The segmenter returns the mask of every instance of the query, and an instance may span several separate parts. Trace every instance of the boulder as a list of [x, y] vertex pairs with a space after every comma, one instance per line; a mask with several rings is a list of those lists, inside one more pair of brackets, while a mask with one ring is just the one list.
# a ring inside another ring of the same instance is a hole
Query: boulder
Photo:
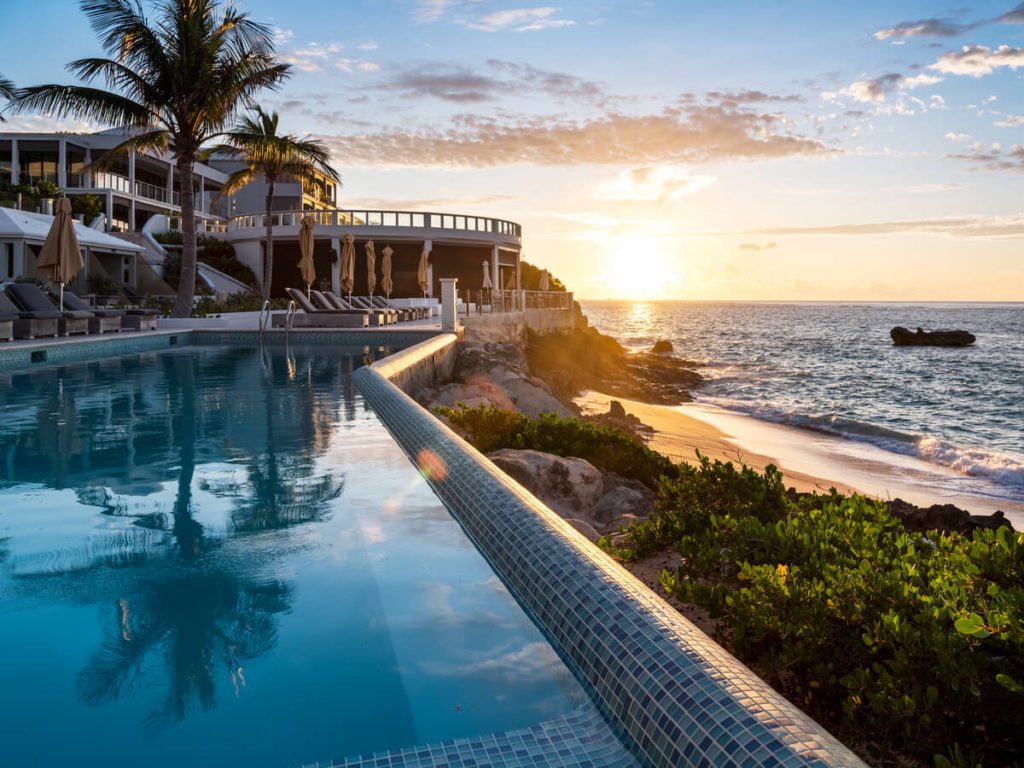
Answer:
[[1001, 510], [989, 515], [972, 515], [967, 511], [950, 504], [936, 504], [929, 507], [921, 507], [898, 498], [887, 503], [890, 513], [901, 520], [906, 528], [911, 531], [922, 532], [933, 530], [948, 532], [968, 533], [979, 528], [995, 529], [1001, 526], [1013, 527]]
[[652, 354], [663, 354], [672, 353], [674, 349], [672, 343], [666, 340], [658, 340], [653, 346], [651, 350]]
[[627, 515], [639, 517], [649, 515], [652, 507], [652, 499], [650, 494], [625, 486], [620, 486], [603, 495], [594, 507], [592, 514], [593, 519], [599, 523], [607, 525], [616, 519]]
[[919, 327], [913, 332], [903, 327], [891, 328], [890, 335], [896, 346], [943, 346], [956, 347], [969, 346], [977, 340], [973, 334], [963, 330], [939, 330], [928, 332]]
[[584, 520], [569, 518], [565, 520], [589, 540], [596, 543], [601, 535], [591, 524]]
[[533, 450], [502, 449], [487, 455], [500, 468], [562, 517], [568, 519], [580, 519], [590, 523], [593, 519], [593, 510], [604, 493], [604, 484], [602, 473], [587, 461], [572, 457], [562, 457]]

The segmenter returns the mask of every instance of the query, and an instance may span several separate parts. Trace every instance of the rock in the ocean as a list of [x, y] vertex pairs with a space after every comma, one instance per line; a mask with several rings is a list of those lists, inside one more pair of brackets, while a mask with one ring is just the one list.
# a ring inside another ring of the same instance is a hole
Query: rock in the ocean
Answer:
[[652, 354], [665, 354], [673, 352], [673, 346], [671, 342], [667, 340], [658, 340], [653, 346], [651, 350]]
[[604, 493], [604, 485], [602, 473], [588, 462], [580, 458], [564, 457], [533, 450], [502, 449], [488, 454], [489, 458], [501, 469], [565, 519], [581, 519], [588, 522], [593, 521], [593, 510]]
[[969, 346], [977, 340], [973, 334], [963, 330], [940, 330], [928, 332], [919, 327], [913, 332], [903, 327], [896, 327], [890, 330], [891, 338], [896, 346], [947, 346], [954, 347]]

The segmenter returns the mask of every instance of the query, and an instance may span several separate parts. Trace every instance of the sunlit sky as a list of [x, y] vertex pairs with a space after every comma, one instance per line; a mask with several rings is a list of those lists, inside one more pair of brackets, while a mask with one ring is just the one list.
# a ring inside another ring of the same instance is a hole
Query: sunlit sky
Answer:
[[[550, 6], [515, 0], [363, 0], [286, 3], [277, 0], [241, 0], [240, 6], [277, 29], [280, 56], [294, 65], [295, 75], [280, 93], [265, 96], [288, 129], [328, 138], [344, 180], [342, 205], [439, 210], [498, 216], [524, 224], [524, 258], [551, 270], [587, 298], [1024, 300], [1024, 81], [1024, 4], [989, 2], [966, 6], [936, 2], [749, 2], [566, 0]], [[39, 3], [1, 0], [7, 34], [0, 70], [19, 85], [68, 80], [63, 63], [99, 50], [74, 0]], [[15, 118], [9, 125], [19, 130], [52, 124], [45, 116]]]

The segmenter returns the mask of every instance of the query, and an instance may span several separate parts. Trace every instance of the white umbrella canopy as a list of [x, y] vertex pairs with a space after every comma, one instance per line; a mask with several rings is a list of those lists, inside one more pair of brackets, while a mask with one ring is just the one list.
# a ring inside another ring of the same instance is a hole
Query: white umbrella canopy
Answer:
[[347, 234], [344, 239], [344, 243], [341, 254], [340, 275], [340, 285], [342, 292], [351, 295], [354, 288], [354, 278], [355, 256], [354, 238], [352, 234]]
[[50, 279], [60, 284], [60, 307], [63, 312], [63, 295], [64, 285], [72, 280], [84, 267], [84, 262], [75, 232], [70, 199], [65, 197], [58, 200], [53, 221], [37, 260], [37, 268], [45, 274], [49, 273]]
[[546, 269], [544, 271], [543, 269], [540, 279], [539, 291], [550, 291], [550, 280], [549, 273]]
[[367, 265], [367, 283], [368, 295], [372, 296], [377, 285], [377, 281], [375, 271], [376, 262], [375, 247], [373, 240], [369, 239], [365, 246]]
[[429, 287], [428, 266], [429, 251], [424, 250], [421, 255], [418, 268], [417, 277], [419, 285], [421, 291], [426, 295]]
[[482, 262], [483, 272], [482, 289], [489, 290], [493, 288], [493, 285], [490, 272], [490, 263], [486, 260]]
[[313, 216], [304, 216], [301, 220], [299, 234], [300, 257], [299, 267], [302, 278], [307, 286], [307, 296], [316, 278], [315, 267], [313, 257], [315, 243], [313, 229], [315, 222]]
[[381, 288], [388, 298], [388, 300], [393, 289], [392, 272], [392, 259], [393, 251], [389, 245], [382, 250], [381, 273]]

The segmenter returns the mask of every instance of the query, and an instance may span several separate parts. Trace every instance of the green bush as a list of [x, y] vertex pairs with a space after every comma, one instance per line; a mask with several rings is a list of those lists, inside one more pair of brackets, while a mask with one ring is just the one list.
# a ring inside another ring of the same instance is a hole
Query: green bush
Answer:
[[582, 458], [599, 469], [637, 480], [653, 488], [657, 487], [661, 475], [674, 475], [677, 469], [669, 459], [650, 449], [639, 440], [618, 429], [573, 418], [560, 418], [552, 414], [544, 414], [537, 419], [491, 406], [467, 407], [460, 404], [456, 409], [439, 407], [435, 410], [467, 433], [471, 442], [482, 452], [486, 453], [503, 448], [532, 449], [557, 455]]
[[661, 574], [664, 589], [679, 600], [706, 609], [717, 621], [718, 639], [780, 691], [878, 764], [909, 759], [955, 765], [1007, 765], [1024, 756], [1024, 732], [1018, 723], [1024, 700], [1024, 537], [1005, 527], [972, 534], [911, 533], [879, 502], [836, 494], [789, 499], [782, 491], [781, 477], [773, 466], [762, 474], [703, 459], [698, 467], [682, 468], [678, 477], [661, 482], [656, 519], [629, 530], [617, 549], [603, 541], [619, 557], [637, 557], [671, 541], [682, 555], [678, 569]]

